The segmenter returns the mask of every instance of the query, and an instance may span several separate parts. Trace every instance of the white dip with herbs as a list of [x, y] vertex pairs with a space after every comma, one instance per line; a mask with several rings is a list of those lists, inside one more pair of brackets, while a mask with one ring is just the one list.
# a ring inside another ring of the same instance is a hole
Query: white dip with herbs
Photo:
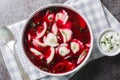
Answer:
[[120, 49], [120, 34], [118, 32], [110, 31], [111, 32], [107, 32], [102, 35], [100, 39], [100, 42], [99, 43], [102, 50], [107, 53], [113, 53], [118, 50]]

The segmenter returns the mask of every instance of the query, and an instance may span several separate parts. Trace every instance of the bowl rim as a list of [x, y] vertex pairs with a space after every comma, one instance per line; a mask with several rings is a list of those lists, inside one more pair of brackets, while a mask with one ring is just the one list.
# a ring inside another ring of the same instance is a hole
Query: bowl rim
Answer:
[[[21, 37], [22, 41], [22, 48], [25, 55], [25, 56], [32, 66], [37, 70], [48, 75], [55, 76], [62, 76], [71, 74], [77, 71], [84, 66], [88, 59], [92, 51], [93, 47], [93, 33], [90, 25], [87, 20], [83, 15], [83, 14], [74, 9], [73, 7], [65, 5], [66, 4], [53, 3], [55, 4], [49, 4], [39, 8], [39, 9], [36, 10], [30, 15], [25, 23], [22, 33], [22, 39]], [[61, 7], [69, 9], [80, 15], [86, 23], [89, 29], [90, 34], [91, 38], [90, 42], [91, 40], [91, 43], [90, 48], [88, 53], [84, 60], [83, 59], [82, 63], [77, 66], [77, 67], [70, 71], [63, 73], [51, 73], [44, 71], [40, 69], [32, 63], [26, 54], [24, 47], [24, 42], [23, 44], [24, 36], [23, 38], [26, 28], [26, 27], [28, 23], [33, 17], [35, 14], [46, 8], [51, 7], [53, 6], [54, 7]]]
[[101, 38], [105, 33], [110, 32], [118, 32], [119, 34], [119, 31], [113, 28], [106, 28], [108, 29], [103, 29], [105, 30], [101, 31], [98, 37], [97, 44], [100, 51], [103, 55], [110, 56], [114, 56], [118, 54], [119, 54], [120, 50], [120, 49], [119, 49], [113, 53], [111, 54], [108, 53], [110, 52], [105, 52], [101, 49], [100, 44], [101, 43], [99, 43]]

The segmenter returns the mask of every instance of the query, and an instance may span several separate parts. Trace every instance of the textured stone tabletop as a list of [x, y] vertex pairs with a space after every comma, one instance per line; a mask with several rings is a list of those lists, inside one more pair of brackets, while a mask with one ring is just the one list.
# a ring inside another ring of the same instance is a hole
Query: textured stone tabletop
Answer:
[[[56, 0], [57, 1], [53, 0], [0, 0], [0, 26], [6, 26], [25, 19], [29, 16], [30, 12], [31, 13], [35, 10], [39, 8], [39, 7], [48, 3], [56, 3], [57, 2], [61, 3], [66, 0]], [[96, 72], [95, 73], [94, 75], [90, 75], [90, 74], [90, 72], [86, 72], [83, 68], [84, 73], [79, 73], [84, 76], [87, 75], [89, 75], [92, 77], [88, 77], [88, 79], [83, 77], [80, 79], [75, 78], [79, 76], [76, 76], [72, 79], [70, 80], [76, 80], [74, 79], [81, 80], [120, 80], [120, 56], [119, 54], [116, 58], [116, 56], [111, 58], [105, 57], [102, 58], [97, 60], [96, 61], [95, 63], [94, 62], [94, 61], [87, 65], [88, 66], [84, 68], [86, 69], [87, 71], [88, 67], [90, 67], [93, 72], [94, 74], [94, 70]], [[101, 0], [102, 2], [108, 9], [117, 19], [120, 23], [120, 0]], [[0, 53], [0, 80], [10, 80], [10, 78], [6, 68], [2, 57]], [[94, 64], [96, 64], [96, 67], [95, 65], [94, 67], [95, 69], [92, 68], [93, 64]], [[112, 76], [110, 78], [106, 77], [108, 76]], [[97, 61], [98, 62], [97, 65], [96, 63]], [[110, 72], [108, 75], [109, 70]], [[96, 73], [97, 71], [99, 74]], [[103, 62], [106, 61], [108, 62]], [[98, 69], [99, 67], [99, 70], [96, 69]], [[88, 70], [89, 71], [90, 71], [90, 69]], [[103, 75], [104, 72], [104, 77]], [[103, 76], [102, 78], [100, 77]], [[104, 78], [105, 77], [107, 78]]]

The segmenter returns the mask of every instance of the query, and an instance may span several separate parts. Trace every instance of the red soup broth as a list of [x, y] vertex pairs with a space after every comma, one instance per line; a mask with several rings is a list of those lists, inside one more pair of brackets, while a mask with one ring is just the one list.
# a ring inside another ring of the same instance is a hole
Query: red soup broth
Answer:
[[50, 8], [46, 8], [36, 13], [30, 20], [27, 24], [23, 37], [23, 44], [26, 54], [30, 60], [35, 66], [44, 71], [51, 73], [64, 73], [72, 70], [82, 63], [89, 51], [91, 43], [90, 43], [91, 38], [88, 26], [81, 16], [75, 12], [69, 9], [62, 7], [48, 7]]

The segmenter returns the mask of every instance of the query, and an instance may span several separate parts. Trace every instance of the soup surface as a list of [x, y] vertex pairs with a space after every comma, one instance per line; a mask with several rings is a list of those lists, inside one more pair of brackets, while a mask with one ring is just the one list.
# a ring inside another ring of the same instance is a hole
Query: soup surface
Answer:
[[23, 43], [26, 54], [32, 63], [40, 69], [47, 72], [54, 73], [62, 73], [70, 71], [77, 67], [79, 65], [80, 65], [87, 55], [91, 44], [90, 42], [91, 39], [89, 29], [86, 23], [80, 15], [73, 11], [69, 9], [62, 7], [49, 7], [38, 12], [33, 16], [27, 24], [24, 35], [23, 36]]

